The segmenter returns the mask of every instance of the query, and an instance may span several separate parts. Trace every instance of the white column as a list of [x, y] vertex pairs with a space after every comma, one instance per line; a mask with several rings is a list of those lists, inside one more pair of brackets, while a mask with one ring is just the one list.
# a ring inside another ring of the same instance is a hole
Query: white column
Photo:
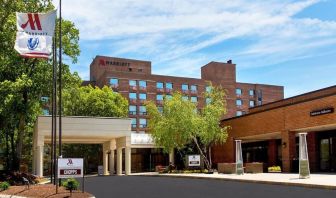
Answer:
[[109, 160], [110, 164], [109, 162], [110, 175], [111, 175], [115, 173], [114, 160], [114, 150], [111, 150], [110, 153], [110, 157], [109, 155], [110, 158]]
[[117, 148], [117, 175], [122, 175], [122, 148]]
[[169, 163], [175, 164], [175, 161], [174, 156], [175, 158], [174, 153], [174, 149], [172, 149], [169, 153]]
[[125, 150], [125, 173], [126, 175], [130, 175], [131, 173], [131, 149], [130, 147], [126, 147]]
[[108, 154], [104, 149], [103, 154], [103, 165], [104, 175], [108, 175]]
[[43, 146], [37, 146], [36, 148], [35, 157], [35, 161], [36, 175], [40, 176], [38, 177], [43, 177]]

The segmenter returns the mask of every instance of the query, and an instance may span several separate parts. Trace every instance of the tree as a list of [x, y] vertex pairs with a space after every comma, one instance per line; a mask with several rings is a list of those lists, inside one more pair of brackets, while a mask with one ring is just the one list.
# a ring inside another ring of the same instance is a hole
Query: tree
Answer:
[[98, 87], [92, 87], [90, 84], [89, 86], [73, 87], [68, 88], [64, 90], [63, 95], [63, 114], [70, 116], [89, 116], [112, 117], [127, 117], [128, 113], [128, 101], [123, 96], [118, 93], [114, 92], [107, 86], [105, 86], [101, 89]]
[[[14, 48], [16, 33], [16, 17], [15, 12], [46, 12], [54, 8], [51, 0], [37, 0], [29, 1], [19, 0], [15, 1], [5, 0], [0, 0], [0, 4], [3, 9], [0, 10], [0, 104], [5, 104], [0, 106], [0, 146], [6, 149], [6, 153], [7, 169], [18, 170], [22, 159], [24, 150], [27, 161], [31, 155], [32, 141], [32, 129], [38, 115], [42, 113], [40, 96], [50, 96], [52, 84], [52, 66], [50, 60], [36, 59], [29, 59], [20, 57]], [[78, 43], [79, 37], [79, 32], [72, 22], [64, 20], [62, 24], [62, 37], [63, 41], [62, 50], [64, 56], [69, 58], [75, 64], [80, 51]], [[71, 74], [68, 65], [62, 64], [63, 86], [64, 88], [80, 84], [81, 81], [77, 73]]]
[[226, 112], [226, 104], [224, 98], [225, 95], [223, 89], [212, 87], [211, 92], [204, 92], [204, 98], [207, 98], [208, 104], [206, 104], [204, 108], [199, 111], [196, 104], [183, 98], [179, 92], [174, 92], [172, 99], [165, 98], [163, 108], [163, 112], [161, 113], [153, 102], [149, 102], [146, 104], [150, 118], [149, 123], [149, 128], [156, 145], [162, 147], [166, 153], [175, 148], [178, 149], [183, 149], [186, 145], [191, 143], [195, 144], [206, 165], [207, 169], [212, 169], [211, 151], [211, 147], [214, 144], [220, 144], [225, 142], [227, 137], [227, 127], [220, 127], [219, 122], [222, 117]]

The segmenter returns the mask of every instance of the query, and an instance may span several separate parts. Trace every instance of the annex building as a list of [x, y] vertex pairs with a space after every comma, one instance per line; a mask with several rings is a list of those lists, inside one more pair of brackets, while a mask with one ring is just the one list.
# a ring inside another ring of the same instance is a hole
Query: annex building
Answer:
[[[236, 82], [236, 65], [230, 60], [226, 62], [211, 62], [205, 65], [201, 69], [201, 78], [190, 78], [152, 74], [151, 62], [139, 60], [100, 56], [96, 56], [90, 65], [90, 81], [82, 83], [83, 85], [90, 84], [100, 87], [107, 85], [114, 91], [119, 93], [129, 100], [129, 117], [131, 120], [131, 132], [140, 138], [148, 136], [147, 121], [148, 118], [146, 108], [144, 104], [146, 100], [154, 101], [157, 105], [159, 110], [163, 110], [163, 101], [164, 97], [171, 97], [173, 92], [178, 91], [182, 93], [184, 98], [196, 103], [198, 108], [202, 108], [206, 103], [206, 99], [203, 95], [210, 83], [215, 86], [222, 86], [227, 92], [226, 98], [228, 111], [224, 118], [229, 118], [243, 115], [248, 113], [250, 107], [258, 106], [283, 99], [284, 95], [284, 90], [283, 86], [268, 85]], [[161, 149], [143, 143], [142, 146], [132, 147], [132, 172], [149, 171], [153, 171], [156, 165], [168, 165], [169, 161], [173, 161], [174, 157], [163, 154]]]
[[263, 162], [265, 168], [276, 165], [282, 167], [283, 172], [297, 172], [299, 165], [299, 146], [298, 133], [307, 132], [307, 143], [310, 168], [312, 172], [336, 172], [336, 115], [335, 111], [336, 103], [336, 85], [289, 98], [250, 108], [248, 114], [237, 117], [228, 118], [221, 121], [222, 126], [231, 126], [228, 140], [224, 145], [216, 146], [213, 150], [214, 163], [227, 162], [231, 163], [235, 161], [235, 149], [234, 140], [242, 140], [243, 158], [244, 162]]

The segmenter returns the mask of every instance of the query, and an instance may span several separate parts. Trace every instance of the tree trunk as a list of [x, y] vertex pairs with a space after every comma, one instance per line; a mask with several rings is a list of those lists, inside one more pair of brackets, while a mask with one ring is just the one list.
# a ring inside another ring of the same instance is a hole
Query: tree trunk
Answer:
[[16, 170], [19, 170], [21, 162], [22, 155], [23, 141], [23, 137], [25, 134], [25, 121], [28, 104], [28, 95], [26, 90], [24, 90], [23, 93], [23, 105], [24, 109], [22, 113], [20, 114], [19, 119], [18, 136], [16, 147], [17, 147], [16, 154], [17, 159]]
[[210, 145], [208, 150], [209, 158], [209, 162], [211, 169], [212, 167], [212, 156], [211, 149], [211, 145]]
[[199, 145], [196, 137], [192, 137], [192, 138], [198, 149], [201, 155], [208, 170], [212, 169], [211, 168], [209, 161], [203, 151]]

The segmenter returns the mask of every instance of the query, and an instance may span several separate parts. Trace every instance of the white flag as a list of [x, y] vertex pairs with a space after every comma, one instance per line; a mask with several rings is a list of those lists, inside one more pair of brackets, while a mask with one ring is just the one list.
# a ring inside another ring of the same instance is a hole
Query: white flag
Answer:
[[16, 13], [17, 19], [17, 30], [20, 32], [24, 32], [30, 35], [38, 35], [43, 36], [41, 35], [48, 36], [53, 36], [54, 34], [55, 26], [56, 14], [56, 10], [46, 13]]
[[30, 35], [23, 32], [17, 32], [16, 40], [14, 49], [19, 52], [21, 56], [23, 56], [29, 58], [49, 58], [49, 57], [52, 52], [52, 37], [50, 36], [46, 36]]

